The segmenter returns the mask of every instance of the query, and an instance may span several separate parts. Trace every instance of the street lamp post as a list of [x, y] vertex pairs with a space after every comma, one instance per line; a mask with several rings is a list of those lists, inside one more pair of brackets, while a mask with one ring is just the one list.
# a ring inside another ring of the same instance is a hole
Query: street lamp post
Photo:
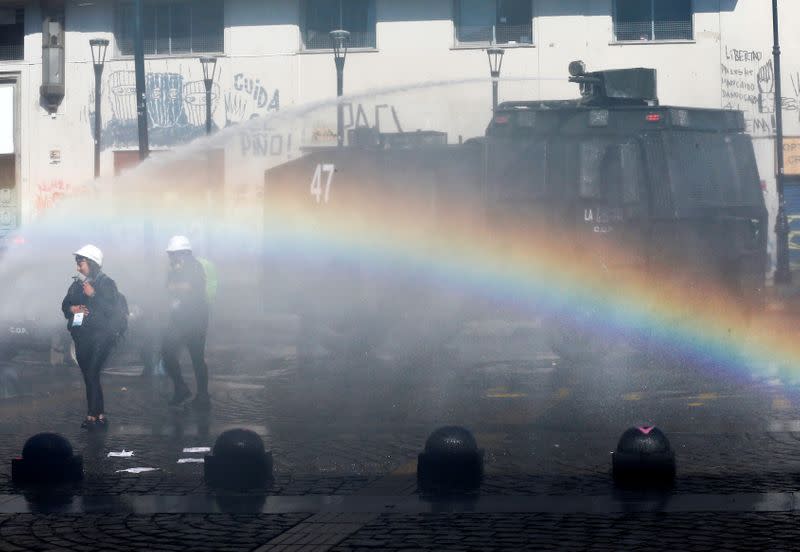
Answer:
[[107, 49], [109, 42], [107, 39], [91, 39], [89, 42], [91, 50], [95, 79], [95, 109], [94, 132], [94, 178], [99, 177], [100, 171], [101, 127], [101, 79], [105, 61]]
[[488, 56], [490, 69], [490, 75], [492, 79], [492, 106], [493, 112], [496, 111], [498, 103], [498, 85], [505, 49], [497, 47], [493, 47], [486, 50]]
[[217, 58], [209, 56], [201, 56], [199, 59], [202, 66], [205, 89], [206, 124], [206, 134], [210, 136], [212, 124], [211, 95], [213, 82], [215, 75]]
[[147, 104], [144, 58], [144, 38], [143, 34], [144, 24], [144, 0], [134, 0], [134, 61], [135, 83], [139, 158], [141, 162], [149, 156], [149, 146]]
[[[341, 98], [343, 94], [343, 73], [350, 35], [348, 31], [342, 29], [331, 31], [330, 34], [333, 44], [335, 63], [337, 75], [337, 98]], [[342, 147], [344, 142], [343, 106], [340, 99], [337, 104], [337, 143], [338, 147]]]
[[[212, 126], [212, 111], [211, 107], [212, 87], [216, 71], [217, 58], [212, 56], [201, 56], [199, 60], [201, 64], [203, 72], [203, 79], [205, 87], [205, 97], [206, 119], [205, 125], [207, 136], [211, 134]], [[212, 157], [214, 152], [209, 148], [206, 155], [206, 205], [208, 216], [208, 221], [205, 225], [205, 241], [206, 249], [210, 251], [212, 234], [211, 225], [214, 219], [212, 215], [213, 195], [213, 174], [214, 176]]]
[[774, 280], [776, 284], [790, 284], [792, 279], [790, 267], [788, 238], [790, 230], [786, 209], [784, 191], [784, 162], [781, 76], [779, 32], [778, 23], [778, 11], [777, 0], [772, 0], [774, 77], [775, 81], [774, 91], [776, 132], [776, 162], [777, 166], [776, 181], [778, 200], [778, 210], [775, 227], [777, 246], [777, 260]]

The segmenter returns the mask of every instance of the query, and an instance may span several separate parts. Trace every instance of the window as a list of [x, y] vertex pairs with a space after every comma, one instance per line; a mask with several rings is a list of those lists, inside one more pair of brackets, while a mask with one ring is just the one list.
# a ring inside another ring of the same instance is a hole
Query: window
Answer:
[[455, 13], [456, 39], [459, 44], [532, 44], [532, 0], [455, 0]]
[[350, 32], [349, 48], [376, 48], [376, 33], [375, 0], [305, 0], [302, 5], [304, 22], [303, 27], [303, 41], [305, 49], [309, 50], [322, 49], [332, 49], [333, 45], [329, 33], [334, 30], [343, 29]]
[[642, 173], [640, 153], [637, 144], [633, 142], [621, 142], [593, 139], [579, 143], [579, 159], [578, 196], [584, 199], [604, 200], [614, 206], [636, 204], [639, 200], [639, 187]]
[[692, 0], [616, 0], [614, 16], [614, 33], [617, 41], [691, 40], [693, 36], [692, 9]]
[[670, 173], [675, 196], [683, 203], [682, 207], [687, 209], [711, 207], [737, 207], [758, 206], [762, 200], [760, 188], [753, 182], [758, 182], [753, 151], [748, 144], [748, 138], [743, 135], [725, 135], [714, 133], [692, 133], [690, 137], [680, 133], [669, 133], [666, 145], [671, 153], [670, 160]]
[[[224, 48], [223, 32], [224, 28], [223, 0], [144, 0], [143, 19], [144, 51], [146, 55], [164, 55], [188, 53], [222, 52]], [[119, 53], [123, 55], [133, 55], [134, 49], [135, 8], [133, 2], [125, 2], [118, 4], [116, 41]]]
[[20, 60], [24, 59], [24, 7], [10, 7], [0, 6], [0, 60]]

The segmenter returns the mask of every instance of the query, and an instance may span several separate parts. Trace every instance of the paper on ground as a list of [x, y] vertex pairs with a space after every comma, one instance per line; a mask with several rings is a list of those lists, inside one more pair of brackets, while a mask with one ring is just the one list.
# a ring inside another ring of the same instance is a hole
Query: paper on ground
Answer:
[[120, 458], [131, 457], [134, 455], [134, 451], [127, 451], [124, 449], [120, 452], [109, 452], [107, 456], [110, 457], [116, 457]]
[[136, 474], [153, 471], [159, 470], [159, 468], [145, 467], [135, 467], [133, 468], [129, 468], [120, 470], [116, 470], [115, 474], [116, 473], [120, 473], [124, 472]]
[[204, 458], [180, 458], [177, 462], [178, 464], [191, 463], [204, 463]]
[[211, 448], [209, 447], [188, 447], [190, 448], [185, 448], [183, 449], [183, 453], [206, 453], [211, 452]]

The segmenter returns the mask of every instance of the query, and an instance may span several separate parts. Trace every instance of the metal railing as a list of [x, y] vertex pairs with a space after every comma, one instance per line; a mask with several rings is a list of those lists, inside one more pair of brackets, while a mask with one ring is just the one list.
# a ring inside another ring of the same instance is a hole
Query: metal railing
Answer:
[[494, 25], [457, 25], [456, 30], [456, 39], [459, 44], [507, 44], [511, 43], [526, 44], [533, 44], [533, 33], [532, 24], [511, 25], [503, 24], [496, 24]]
[[21, 43], [17, 44], [0, 44], [0, 60], [20, 60], [24, 59], [24, 45]]

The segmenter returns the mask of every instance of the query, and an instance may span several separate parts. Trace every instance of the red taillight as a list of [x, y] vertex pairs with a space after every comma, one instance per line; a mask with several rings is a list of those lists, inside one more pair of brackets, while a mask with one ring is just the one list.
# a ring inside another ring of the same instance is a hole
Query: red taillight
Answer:
[[661, 114], [657, 113], [650, 113], [646, 115], [646, 121], [651, 122], [659, 122], [663, 119], [662, 118]]
[[494, 117], [494, 123], [497, 124], [507, 124], [509, 121], [509, 117], [506, 115], [498, 115]]
[[18, 236], [13, 238], [13, 243], [16, 245], [23, 245], [25, 242], [25, 238], [21, 236]]

